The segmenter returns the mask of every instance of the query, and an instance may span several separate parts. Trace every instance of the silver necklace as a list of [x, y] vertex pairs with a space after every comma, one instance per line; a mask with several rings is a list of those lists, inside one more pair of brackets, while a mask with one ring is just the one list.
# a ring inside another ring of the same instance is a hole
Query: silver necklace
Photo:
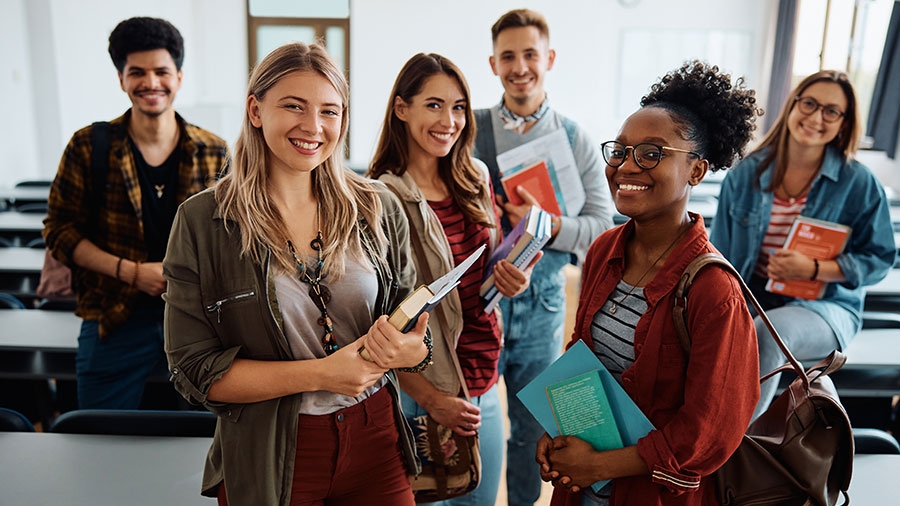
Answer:
[[614, 301], [609, 311], [611, 314], [615, 314], [619, 306], [621, 306], [626, 299], [638, 288], [643, 280], [653, 269], [660, 261], [677, 243], [684, 235], [690, 227], [684, 229], [657, 258], [625, 295], [618, 301]]

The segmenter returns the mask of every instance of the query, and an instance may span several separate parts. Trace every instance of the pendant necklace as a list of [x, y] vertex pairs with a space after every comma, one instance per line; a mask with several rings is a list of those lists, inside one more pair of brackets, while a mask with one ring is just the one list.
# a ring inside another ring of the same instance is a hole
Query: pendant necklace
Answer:
[[638, 280], [624, 296], [618, 301], [613, 301], [613, 303], [609, 310], [610, 314], [615, 314], [618, 308], [636, 289], [647, 275], [660, 261], [677, 243], [685, 234], [689, 230], [689, 226], [679, 234], [666, 249], [662, 252], [645, 272], [641, 276]]
[[787, 198], [788, 202], [792, 205], [801, 197], [807, 192], [814, 180], [818, 174], [818, 170], [816, 170], [800, 190], [798, 193], [793, 195], [788, 192], [784, 184], [783, 179], [780, 185], [780, 188]]
[[[317, 319], [317, 323], [324, 328], [324, 335], [322, 339], [322, 345], [327, 356], [331, 355], [340, 348], [335, 341], [333, 324], [325, 305], [331, 301], [331, 293], [327, 286], [320, 283], [325, 280], [324, 263], [322, 252], [323, 247], [322, 232], [318, 229], [316, 238], [310, 242], [310, 247], [317, 252], [317, 260], [314, 268], [303, 264], [298, 257], [294, 246], [290, 240], [287, 241], [292, 257], [297, 265], [298, 277], [301, 282], [310, 285], [309, 296], [322, 315]], [[315, 217], [320, 230], [318, 207]]]
[[153, 184], [155, 191], [156, 189], [157, 198], [160, 199], [162, 198], [165, 188], [165, 184], [159, 185]]

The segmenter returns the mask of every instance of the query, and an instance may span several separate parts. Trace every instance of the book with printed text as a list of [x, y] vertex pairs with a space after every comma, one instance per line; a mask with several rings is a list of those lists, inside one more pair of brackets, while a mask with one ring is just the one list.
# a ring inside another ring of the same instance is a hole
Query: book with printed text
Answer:
[[598, 371], [592, 370], [547, 386], [545, 390], [560, 434], [575, 436], [591, 444], [594, 449], [599, 451], [619, 448], [623, 447], [622, 439], [615, 424], [610, 405]]
[[[547, 395], [547, 387], [572, 378], [583, 373], [594, 372], [598, 374], [609, 404], [609, 408], [623, 446], [635, 445], [639, 439], [647, 435], [654, 427], [643, 413], [612, 375], [583, 341], [577, 341], [565, 353], [516, 394], [519, 399], [550, 436], [555, 437], [561, 434]], [[598, 491], [610, 480], [601, 480], [591, 485], [593, 490]]]
[[[428, 285], [421, 285], [412, 292], [393, 310], [388, 318], [388, 322], [397, 329], [405, 333], [415, 327], [419, 317], [422, 313], [431, 311], [447, 295], [459, 284], [460, 280], [465, 273], [484, 252], [486, 245], [481, 245], [462, 262], [446, 274]], [[369, 354], [362, 346], [358, 351], [365, 360], [370, 360]]]
[[480, 293], [485, 303], [485, 312], [492, 311], [502, 296], [495, 286], [493, 267], [500, 259], [505, 259], [521, 269], [526, 267], [549, 240], [551, 236], [551, 217], [547, 212], [536, 206], [531, 206], [528, 212], [507, 235], [493, 252], [485, 270], [485, 276], [480, 289]]
[[[783, 248], [796, 251], [808, 257], [820, 260], [833, 260], [842, 252], [851, 233], [851, 228], [845, 225], [811, 218], [803, 216], [798, 216], [791, 225]], [[779, 281], [768, 279], [765, 289], [770, 292], [803, 299], [814, 300], [820, 298], [824, 292], [826, 286], [826, 282], [815, 280], [801, 280]]]
[[501, 179], [501, 183], [509, 202], [516, 205], [521, 205], [525, 203], [517, 191], [517, 187], [522, 187], [534, 197], [543, 209], [557, 216], [565, 214], [560, 205], [556, 190], [558, 184], [554, 183], [555, 175], [544, 160], [515, 171], [507, 171]]

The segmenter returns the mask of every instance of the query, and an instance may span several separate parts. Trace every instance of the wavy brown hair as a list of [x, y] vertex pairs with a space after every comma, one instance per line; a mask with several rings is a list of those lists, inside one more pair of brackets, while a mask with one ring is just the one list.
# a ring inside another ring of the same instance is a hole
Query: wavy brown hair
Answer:
[[400, 97], [405, 103], [411, 103], [414, 97], [419, 94], [428, 78], [440, 74], [444, 74], [456, 80], [466, 100], [466, 122], [456, 142], [447, 155], [438, 159], [438, 174], [447, 187], [450, 194], [468, 221], [490, 227], [494, 226], [486, 210], [479, 206], [488, 190], [483, 171], [473, 163], [473, 150], [476, 134], [474, 115], [471, 104], [469, 87], [462, 73], [456, 65], [442, 55], [418, 53], [408, 60], [397, 76], [389, 98], [378, 144], [367, 175], [376, 179], [387, 172], [400, 176], [406, 172], [409, 159], [409, 137], [407, 124], [399, 119], [394, 112], [395, 97]]
[[[259, 264], [263, 264], [266, 246], [272, 250], [276, 264], [287, 270], [294, 269], [294, 261], [287, 247], [288, 235], [285, 220], [268, 196], [268, 160], [270, 154], [261, 129], [253, 126], [245, 109], [241, 131], [235, 144], [233, 163], [228, 174], [220, 180], [216, 188], [216, 198], [227, 225], [230, 221], [238, 224], [242, 242], [241, 253]], [[375, 234], [377, 247], [383, 252], [387, 249], [387, 241], [381, 226], [381, 203], [374, 184], [343, 166], [341, 150], [337, 147], [329, 157], [312, 172], [312, 183], [320, 208], [324, 246], [325, 270], [338, 277], [343, 274], [347, 253], [359, 259], [365, 258], [360, 235], [360, 218], [364, 219]], [[348, 129], [349, 109], [349, 87], [344, 76], [323, 47], [317, 44], [290, 43], [275, 49], [256, 66], [250, 75], [247, 96], [254, 96], [261, 101], [269, 90], [283, 78], [295, 72], [315, 72], [326, 78], [334, 87], [343, 101], [340, 136], [336, 146], [342, 146]], [[375, 258], [385, 258], [382, 253]]]
[[810, 86], [818, 82], [834, 83], [841, 86], [848, 104], [838, 135], [827, 144], [839, 150], [845, 159], [851, 159], [857, 151], [862, 134], [862, 124], [859, 116], [858, 103], [854, 89], [846, 73], [835, 70], [823, 70], [809, 76], [801, 81], [788, 97], [773, 126], [761, 142], [754, 152], [761, 151], [766, 148], [772, 147], [757, 168], [757, 185], [759, 176], [774, 160], [774, 169], [770, 185], [764, 191], [773, 191], [781, 185], [789, 165], [788, 142], [790, 134], [786, 120], [796, 103], [796, 99]]

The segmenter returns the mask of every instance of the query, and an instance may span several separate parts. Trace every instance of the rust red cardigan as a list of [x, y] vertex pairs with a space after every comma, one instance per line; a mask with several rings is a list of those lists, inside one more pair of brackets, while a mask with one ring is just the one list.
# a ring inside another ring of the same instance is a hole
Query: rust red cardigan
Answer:
[[[624, 389], [657, 428], [638, 441], [638, 451], [652, 474], [616, 479], [612, 505], [716, 505], [714, 481], [707, 477], [723, 464], [740, 443], [759, 397], [759, 367], [755, 328], [738, 283], [730, 274], [715, 266], [707, 267], [693, 281], [687, 306], [689, 331], [692, 343], [689, 357], [680, 343], [673, 321], [674, 289], [686, 266], [698, 255], [716, 251], [710, 242], [701, 217], [693, 214], [694, 224], [680, 241], [656, 276], [643, 288], [649, 309], [640, 319], [635, 330], [635, 362], [622, 375]], [[579, 339], [592, 346], [590, 328], [592, 320], [623, 275], [625, 244], [633, 232], [633, 221], [605, 232], [594, 241], [586, 258], [572, 344]], [[581, 495], [555, 489], [552, 506], [581, 505]]]

